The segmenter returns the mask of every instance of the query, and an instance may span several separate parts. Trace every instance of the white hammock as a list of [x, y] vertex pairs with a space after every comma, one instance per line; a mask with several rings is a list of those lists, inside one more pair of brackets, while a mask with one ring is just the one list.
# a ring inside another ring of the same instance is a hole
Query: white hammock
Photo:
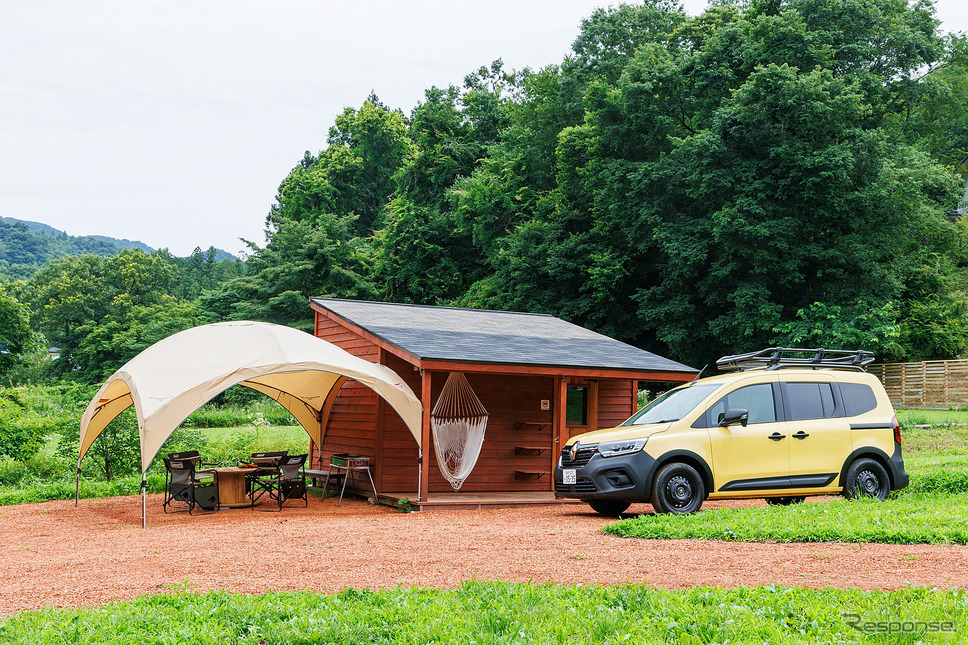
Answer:
[[451, 484], [454, 489], [458, 491], [475, 466], [481, 451], [488, 414], [463, 374], [458, 372], [451, 372], [431, 413], [431, 423], [434, 435], [434, 446], [440, 471]]

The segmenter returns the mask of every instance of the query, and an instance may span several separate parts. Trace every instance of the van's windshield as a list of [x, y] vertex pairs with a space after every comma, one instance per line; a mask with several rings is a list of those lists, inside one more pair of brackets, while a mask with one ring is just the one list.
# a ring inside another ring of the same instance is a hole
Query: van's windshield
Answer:
[[653, 424], [677, 421], [690, 412], [704, 399], [720, 386], [710, 382], [709, 384], [696, 384], [671, 390], [658, 398], [638, 412], [621, 425], [625, 426]]

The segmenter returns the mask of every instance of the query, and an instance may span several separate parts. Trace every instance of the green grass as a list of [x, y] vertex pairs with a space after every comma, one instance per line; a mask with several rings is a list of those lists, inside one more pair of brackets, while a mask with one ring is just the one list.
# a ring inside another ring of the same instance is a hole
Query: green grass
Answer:
[[[866, 500], [848, 501], [838, 497], [828, 497], [819, 502], [782, 507], [762, 506], [726, 509], [709, 509], [690, 516], [644, 515], [619, 521], [603, 528], [604, 532], [622, 537], [650, 539], [714, 539], [730, 541], [769, 542], [874, 542], [893, 543], [968, 544], [968, 426], [936, 426], [918, 429], [904, 419], [902, 431], [905, 466], [911, 477], [909, 488], [894, 492], [886, 502]], [[943, 423], [968, 422], [968, 413], [960, 412]]]
[[165, 644], [398, 643], [766, 643], [874, 642], [879, 643], [964, 642], [968, 609], [966, 592], [916, 588], [892, 592], [868, 592], [836, 589], [816, 590], [772, 587], [725, 589], [699, 587], [678, 592], [641, 586], [591, 587], [469, 582], [454, 590], [432, 590], [415, 588], [374, 591], [350, 589], [338, 594], [275, 593], [253, 596], [219, 592], [161, 595], [87, 610], [53, 609], [22, 613], [0, 623], [0, 642], [10, 645], [125, 643]]
[[848, 501], [835, 496], [816, 503], [807, 503], [783, 507], [753, 507], [712, 509], [685, 516], [659, 515], [642, 515], [608, 525], [603, 530], [607, 533], [619, 536], [651, 539], [702, 539], [755, 542], [859, 542], [905, 544], [968, 544], [968, 494], [954, 495], [918, 495], [903, 495], [885, 502], [873, 500]]
[[898, 409], [895, 414], [903, 427], [926, 424], [963, 424], [968, 425], [968, 412], [961, 410], [930, 410], [908, 409]]

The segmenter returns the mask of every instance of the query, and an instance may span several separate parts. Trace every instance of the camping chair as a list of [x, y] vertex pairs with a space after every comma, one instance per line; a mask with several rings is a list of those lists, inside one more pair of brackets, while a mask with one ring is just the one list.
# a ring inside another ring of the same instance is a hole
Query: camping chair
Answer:
[[204, 472], [208, 469], [199, 469], [198, 466], [214, 467], [218, 467], [218, 464], [210, 462], [200, 462], [201, 457], [199, 451], [195, 450], [190, 451], [174, 452], [168, 454], [168, 459], [190, 459], [194, 461], [196, 468], [196, 474]]
[[278, 510], [281, 510], [286, 500], [293, 499], [303, 499], [304, 507], [308, 506], [308, 499], [306, 478], [304, 468], [305, 462], [308, 457], [307, 453], [302, 455], [292, 455], [282, 458], [277, 475], [271, 483], [273, 490], [271, 496], [275, 498], [278, 503]]
[[253, 506], [265, 493], [270, 493], [270, 497], [274, 496], [274, 485], [279, 472], [279, 464], [288, 455], [287, 451], [267, 452], [253, 453], [247, 463], [255, 467], [246, 477], [246, 488]]
[[184, 504], [190, 515], [196, 506], [209, 510], [214, 510], [218, 505], [218, 492], [217, 485], [211, 476], [202, 478], [197, 475], [195, 468], [195, 461], [189, 458], [176, 459], [164, 458], [164, 462], [166, 469], [166, 483], [163, 509], [165, 513], [169, 513], [169, 507], [173, 504]]

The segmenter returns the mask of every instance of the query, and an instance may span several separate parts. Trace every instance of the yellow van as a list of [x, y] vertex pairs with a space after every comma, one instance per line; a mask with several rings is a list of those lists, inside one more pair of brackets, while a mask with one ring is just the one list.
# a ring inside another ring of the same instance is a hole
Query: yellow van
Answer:
[[636, 502], [650, 502], [659, 513], [691, 513], [699, 510], [705, 499], [765, 498], [769, 504], [792, 504], [810, 495], [838, 494], [886, 499], [890, 491], [905, 488], [910, 480], [903, 463], [899, 422], [880, 382], [863, 368], [875, 358], [870, 352], [814, 349], [769, 348], [758, 352], [723, 357], [716, 363], [722, 375], [699, 379], [665, 393], [618, 427], [573, 436], [563, 448], [554, 475], [557, 496], [582, 499], [602, 515], [617, 515]]

